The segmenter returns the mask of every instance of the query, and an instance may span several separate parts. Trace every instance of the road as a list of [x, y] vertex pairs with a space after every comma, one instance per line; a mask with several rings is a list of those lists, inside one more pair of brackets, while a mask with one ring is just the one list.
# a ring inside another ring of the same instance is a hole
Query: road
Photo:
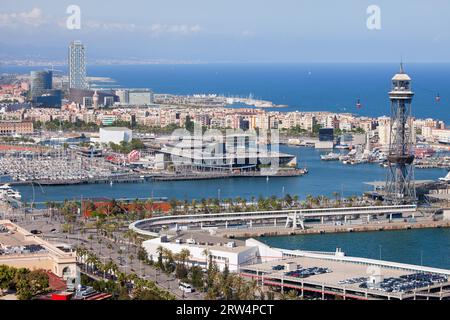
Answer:
[[[120, 233], [116, 233], [117, 241], [108, 238], [97, 234], [95, 231], [88, 230], [84, 233], [69, 234], [61, 232], [61, 223], [42, 216], [36, 216], [34, 221], [29, 215], [26, 219], [22, 216], [16, 218], [19, 225], [29, 231], [33, 229], [43, 231], [39, 236], [48, 241], [54, 244], [68, 244], [74, 247], [78, 245], [83, 244], [99, 258], [102, 263], [107, 263], [110, 259], [115, 262], [121, 271], [127, 274], [134, 273], [141, 278], [153, 281], [161, 288], [169, 291], [179, 299], [194, 300], [200, 300], [204, 298], [202, 292], [184, 293], [178, 288], [178, 281], [173, 275], [169, 275], [153, 267], [148, 265], [137, 259], [138, 247], [132, 243], [120, 236]], [[129, 258], [133, 255], [133, 259]]]

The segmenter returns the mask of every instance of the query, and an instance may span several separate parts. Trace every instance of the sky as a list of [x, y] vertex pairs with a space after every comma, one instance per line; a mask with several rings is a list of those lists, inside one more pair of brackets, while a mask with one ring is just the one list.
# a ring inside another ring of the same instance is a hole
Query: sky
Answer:
[[[260, 0], [65, 0], [0, 0], [0, 58], [32, 58], [65, 59], [68, 43], [73, 40], [80, 40], [85, 43], [90, 61], [97, 59], [143, 59], [202, 62], [259, 62], [282, 63], [349, 62], [397, 62], [401, 59], [408, 62], [450, 62], [450, 0], [425, 1], [421, 0]], [[66, 24], [69, 14], [65, 12], [70, 5], [77, 5], [80, 9], [80, 29], [68, 29]], [[379, 28], [372, 29], [367, 27], [367, 20], [373, 16], [373, 11], [367, 12], [370, 5], [376, 5], [379, 9]]]

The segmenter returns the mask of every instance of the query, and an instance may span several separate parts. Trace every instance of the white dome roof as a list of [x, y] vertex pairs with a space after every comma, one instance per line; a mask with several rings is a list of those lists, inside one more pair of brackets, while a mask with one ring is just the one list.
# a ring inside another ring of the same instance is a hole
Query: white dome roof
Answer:
[[392, 79], [392, 80], [401, 81], [410, 81], [411, 79], [407, 74], [403, 73], [397, 73], [399, 74], [395, 74], [393, 78]]

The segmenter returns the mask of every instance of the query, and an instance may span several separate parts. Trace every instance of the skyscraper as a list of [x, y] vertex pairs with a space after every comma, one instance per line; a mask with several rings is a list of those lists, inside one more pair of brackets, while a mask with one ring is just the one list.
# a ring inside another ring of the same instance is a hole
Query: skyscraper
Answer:
[[38, 96], [40, 96], [45, 93], [47, 92], [45, 91], [52, 89], [52, 71], [31, 71], [31, 75], [30, 79], [31, 85], [31, 98], [33, 99]]
[[74, 41], [70, 43], [69, 50], [68, 62], [69, 68], [69, 88], [82, 89], [88, 89], [88, 84], [86, 78], [86, 69], [85, 52], [85, 48], [81, 41]]
[[389, 166], [386, 187], [386, 200], [394, 204], [414, 203], [416, 199], [414, 176], [414, 155], [412, 151], [412, 144], [413, 128], [411, 118], [411, 103], [414, 93], [411, 89], [411, 78], [405, 73], [401, 63], [400, 70], [392, 79], [392, 88], [389, 94], [391, 102], [390, 135], [389, 151], [387, 159]]

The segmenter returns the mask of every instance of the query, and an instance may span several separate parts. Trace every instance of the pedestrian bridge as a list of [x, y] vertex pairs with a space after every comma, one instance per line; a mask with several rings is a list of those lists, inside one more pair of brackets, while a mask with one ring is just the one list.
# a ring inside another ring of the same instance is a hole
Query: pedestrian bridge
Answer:
[[194, 214], [172, 215], [160, 216], [136, 221], [128, 227], [138, 233], [153, 236], [158, 236], [161, 229], [165, 227], [199, 226], [200, 228], [211, 227], [219, 227], [229, 228], [231, 223], [238, 224], [247, 223], [250, 228], [256, 223], [272, 223], [276, 227], [278, 223], [282, 223], [286, 228], [290, 227], [294, 229], [300, 227], [304, 229], [304, 223], [306, 219], [321, 219], [322, 224], [326, 218], [342, 218], [346, 222], [348, 218], [365, 218], [368, 222], [373, 216], [389, 215], [389, 219], [392, 219], [392, 214], [401, 213], [410, 213], [413, 217], [417, 209], [416, 205], [393, 205], [389, 206], [375, 206], [353, 207], [322, 208], [312, 209], [299, 209], [268, 211], [239, 212], [227, 213]]

